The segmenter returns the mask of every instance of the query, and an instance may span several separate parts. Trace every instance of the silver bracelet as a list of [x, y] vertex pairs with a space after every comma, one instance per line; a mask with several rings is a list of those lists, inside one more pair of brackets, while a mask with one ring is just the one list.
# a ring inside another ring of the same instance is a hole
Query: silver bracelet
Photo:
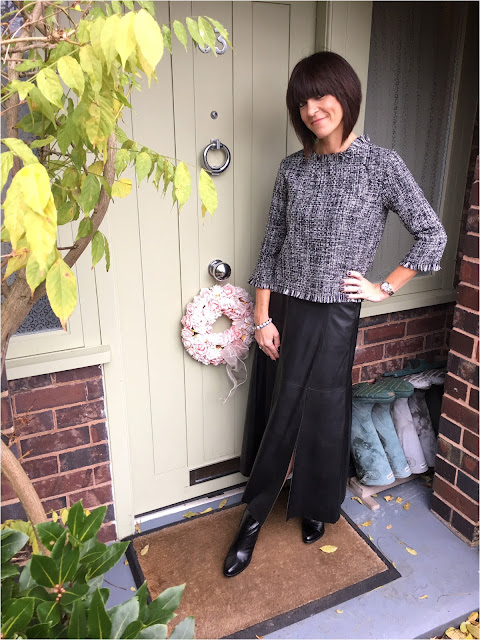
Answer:
[[255, 330], [259, 330], [263, 328], [273, 321], [272, 318], [268, 318], [264, 323], [257, 325], [255, 325]]

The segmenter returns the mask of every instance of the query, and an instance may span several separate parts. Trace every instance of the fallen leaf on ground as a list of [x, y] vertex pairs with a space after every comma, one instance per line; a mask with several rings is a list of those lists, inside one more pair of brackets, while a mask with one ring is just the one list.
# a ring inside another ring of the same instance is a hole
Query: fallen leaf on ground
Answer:
[[384, 496], [385, 501], [390, 501], [394, 499], [392, 495], [388, 494], [390, 495]]
[[403, 502], [403, 498], [402, 497], [398, 497], [394, 500], [398, 503], [402, 503]]
[[129, 564], [128, 560], [125, 560], [124, 563], [127, 567]]
[[472, 612], [468, 618], [467, 620], [468, 622], [472, 622], [478, 619], [479, 615], [479, 613], [477, 612]]
[[141, 532], [141, 528], [139, 523], [136, 523], [135, 526], [135, 530], [138, 534], [139, 533]]
[[147, 554], [149, 549], [149, 545], [147, 544], [146, 546], [141, 549], [140, 554], [143, 556]]
[[182, 517], [190, 518], [196, 516], [200, 514], [197, 512], [189, 511], [184, 514], [183, 515]]
[[363, 503], [360, 497], [356, 496], [354, 496], [350, 499], [358, 501], [360, 504], [364, 504]]
[[410, 503], [408, 502], [406, 502], [404, 506], [403, 504], [403, 508], [406, 510], [409, 510], [410, 506]]
[[199, 512], [203, 514], [209, 512], [213, 510], [210, 506], [209, 508], [208, 508], [205, 510], [201, 512]]
[[341, 610], [337, 609], [336, 612], [341, 614], [342, 612], [343, 614], [343, 610]]
[[428, 595], [426, 594], [420, 597], [419, 598], [419, 599], [423, 599], [428, 598]]
[[395, 569], [396, 567], [396, 565], [394, 561], [392, 561], [392, 564]]
[[256, 638], [260, 640], [264, 639], [263, 638], [263, 636], [260, 636], [256, 635]]
[[219, 504], [219, 508], [222, 508], [227, 504], [228, 500], [227, 498], [223, 499]]
[[455, 627], [450, 627], [445, 631], [445, 635], [453, 640], [464, 640], [467, 636], [458, 629], [453, 628]]
[[368, 521], [367, 521], [361, 524], [361, 526], [365, 526], [363, 527], [370, 526], [372, 524], [372, 520]]
[[332, 553], [336, 551], [338, 547], [331, 545], [325, 545], [319, 548], [321, 550], [326, 553]]
[[131, 588], [130, 586], [130, 590], [132, 591], [136, 591], [136, 588], [132, 586]]
[[376, 494], [371, 494], [371, 497], [376, 497], [379, 495], [375, 493]]
[[407, 547], [406, 548], [407, 552], [408, 552], [413, 555], [417, 555], [417, 553], [414, 549]]
[[392, 527], [391, 523], [390, 525], [388, 525], [387, 524], [386, 529], [391, 529]]
[[373, 537], [369, 534], [369, 539], [374, 542], [374, 541]]

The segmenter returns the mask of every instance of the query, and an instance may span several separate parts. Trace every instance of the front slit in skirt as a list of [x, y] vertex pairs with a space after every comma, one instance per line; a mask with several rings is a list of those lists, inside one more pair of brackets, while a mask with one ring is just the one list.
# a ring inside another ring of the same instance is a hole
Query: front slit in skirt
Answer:
[[[284, 310], [284, 326], [277, 326], [272, 305], [270, 314], [281, 335], [280, 358], [274, 364], [276, 370], [266, 424], [258, 447], [252, 446], [256, 428], [252, 421], [252, 410], [256, 405], [261, 409], [258, 394], [265, 391], [255, 387], [255, 379], [251, 379], [241, 460], [241, 472], [249, 477], [242, 499], [255, 519], [263, 525], [282, 490], [293, 451], [295, 455], [285, 520], [298, 516], [334, 523], [340, 518], [341, 505], [345, 498], [349, 467], [352, 414], [352, 382], [351, 375], [355, 352], [361, 306], [361, 302], [321, 303], [276, 294], [275, 300]], [[261, 352], [255, 357], [270, 359]], [[252, 462], [252, 450], [256, 455]]]

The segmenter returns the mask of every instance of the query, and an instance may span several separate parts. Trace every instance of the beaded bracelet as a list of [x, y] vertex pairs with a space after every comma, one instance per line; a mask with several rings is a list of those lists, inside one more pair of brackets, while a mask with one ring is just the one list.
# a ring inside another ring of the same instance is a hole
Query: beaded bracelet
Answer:
[[259, 330], [263, 328], [268, 325], [268, 324], [272, 322], [272, 318], [268, 318], [264, 323], [257, 325], [255, 325], [255, 330]]

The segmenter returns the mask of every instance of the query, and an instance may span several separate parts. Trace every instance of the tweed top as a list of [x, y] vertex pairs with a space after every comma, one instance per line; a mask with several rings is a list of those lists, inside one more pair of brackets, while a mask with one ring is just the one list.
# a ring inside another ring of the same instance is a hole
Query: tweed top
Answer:
[[344, 152], [329, 154], [312, 154], [307, 160], [302, 149], [281, 160], [274, 187], [268, 220], [257, 263], [248, 281], [251, 285], [308, 300], [323, 302], [362, 302], [340, 291], [341, 279], [347, 276], [347, 270], [357, 270], [364, 276], [372, 264], [384, 230], [389, 210], [395, 212], [415, 239], [413, 246], [399, 264], [418, 271], [438, 271], [447, 240], [445, 229], [403, 160], [395, 150], [381, 147], [372, 143], [368, 135], [359, 135]]

